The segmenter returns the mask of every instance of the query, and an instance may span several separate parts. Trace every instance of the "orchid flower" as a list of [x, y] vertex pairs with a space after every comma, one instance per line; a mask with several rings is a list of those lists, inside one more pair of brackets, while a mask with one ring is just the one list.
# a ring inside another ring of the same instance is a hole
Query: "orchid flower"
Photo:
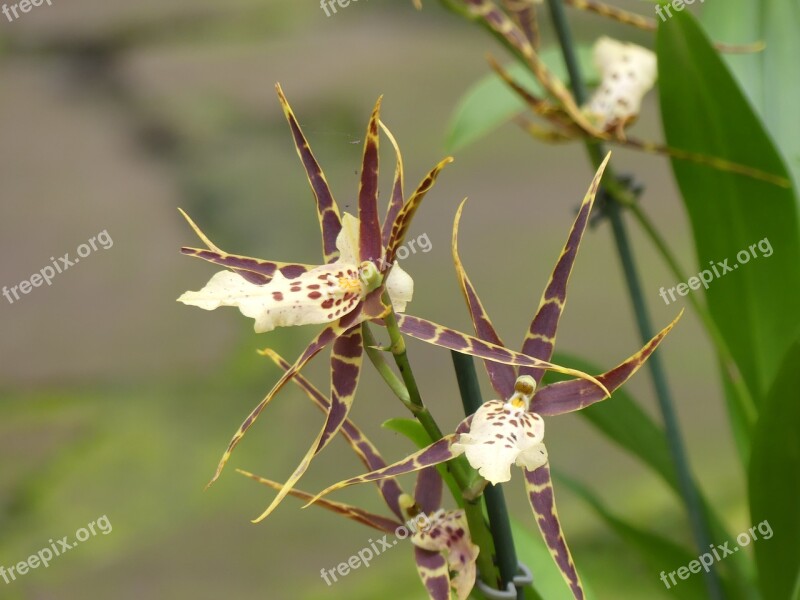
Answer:
[[[218, 478], [234, 450], [260, 414], [283, 386], [326, 346], [331, 345], [331, 407], [325, 423], [307, 453], [273, 502], [255, 522], [268, 516], [305, 472], [312, 459], [326, 446], [340, 428], [352, 405], [361, 371], [363, 348], [362, 323], [384, 317], [389, 310], [403, 311], [413, 294], [413, 281], [394, 262], [417, 210], [441, 171], [453, 159], [445, 158], [430, 171], [408, 199], [404, 198], [402, 160], [397, 143], [389, 130], [379, 120], [380, 98], [375, 106], [366, 133], [358, 200], [358, 218], [346, 214], [342, 217], [322, 171], [281, 89], [278, 85], [277, 92], [314, 195], [321, 232], [325, 264], [318, 266], [270, 261], [230, 254], [217, 247], [184, 212], [185, 217], [207, 248], [182, 248], [183, 253], [223, 266], [229, 269], [215, 274], [203, 289], [184, 293], [178, 301], [208, 310], [234, 305], [246, 316], [255, 319], [255, 332], [266, 332], [276, 327], [309, 324], [326, 324], [322, 330], [247, 417], [232, 437], [209, 484]], [[603, 389], [601, 384], [584, 373], [507, 350], [461, 334], [459, 343], [469, 345], [475, 356], [521, 366], [545, 368], [584, 378]], [[379, 125], [383, 129], [397, 153], [397, 163], [390, 201], [382, 227], [378, 218]], [[424, 328], [428, 322], [419, 320], [418, 325]]]
[[656, 81], [657, 75], [656, 55], [650, 50], [635, 44], [622, 42], [603, 36], [593, 45], [593, 59], [602, 79], [596, 91], [583, 109], [604, 131], [616, 130], [621, 133], [626, 126], [638, 117], [644, 95], [651, 90]]
[[382, 227], [378, 218], [379, 125], [380, 98], [375, 106], [367, 128], [358, 198], [358, 218], [348, 214], [342, 216], [325, 177], [281, 88], [277, 85], [277, 93], [314, 196], [321, 231], [324, 263], [320, 266], [270, 261], [230, 254], [215, 246], [193, 221], [183, 213], [207, 248], [182, 248], [182, 252], [227, 268], [214, 275], [202, 290], [184, 293], [178, 301], [208, 310], [223, 306], [236, 306], [244, 315], [255, 319], [255, 332], [267, 332], [276, 327], [309, 324], [326, 325], [238, 428], [221, 459], [209, 485], [218, 478], [235, 448], [263, 410], [283, 386], [326, 346], [331, 345], [331, 406], [324, 425], [307, 454], [288, 482], [286, 488], [259, 519], [268, 515], [305, 471], [311, 459], [325, 447], [342, 425], [353, 401], [362, 365], [363, 344], [360, 323], [383, 316], [388, 309], [382, 297], [393, 305], [394, 310], [404, 310], [413, 293], [413, 280], [393, 262], [417, 209], [444, 166], [453, 160], [447, 157], [430, 171], [406, 202], [403, 195], [402, 163], [396, 143], [388, 129], [384, 129], [398, 154], [398, 165], [389, 206]]
[[[390, 535], [395, 535], [410, 517], [416, 525], [410, 537], [419, 574], [431, 600], [449, 600], [451, 586], [459, 600], [466, 600], [475, 583], [477, 571], [475, 564], [479, 549], [471, 540], [463, 510], [446, 510], [441, 508], [443, 481], [434, 467], [419, 471], [413, 497], [403, 492], [396, 480], [390, 477], [377, 482], [382, 497], [394, 516], [388, 518], [348, 504], [323, 500], [318, 503], [320, 507]], [[378, 450], [350, 419], [346, 417], [339, 432], [367, 468], [379, 469], [387, 466]], [[296, 374], [293, 381], [317, 407], [327, 414], [332, 404], [304, 375]], [[280, 492], [285, 485], [238, 469], [241, 474]], [[262, 353], [285, 371], [292, 367], [273, 350], [266, 350]], [[305, 501], [310, 500], [314, 495], [292, 487], [288, 494]], [[456, 573], [451, 580], [450, 572]]]
[[[491, 384], [500, 398], [485, 403], [475, 414], [464, 419], [453, 434], [449, 434], [425, 448], [389, 466], [332, 485], [313, 498], [311, 503], [335, 490], [355, 484], [377, 481], [426, 468], [465, 454], [472, 467], [494, 485], [510, 479], [510, 468], [513, 463], [523, 469], [529, 501], [546, 544], [575, 598], [584, 599], [584, 592], [561, 528], [556, 509], [547, 452], [544, 446], [544, 417], [576, 411], [607, 398], [606, 389], [612, 393], [630, 378], [648, 358], [680, 318], [681, 314], [638, 352], [614, 368], [596, 378], [603, 387], [582, 379], [562, 381], [536, 389], [545, 372], [542, 368], [521, 366], [518, 374], [512, 365], [484, 360]], [[554, 350], [557, 326], [565, 305], [567, 284], [608, 157], [606, 157], [587, 192], [522, 345], [522, 354], [542, 360], [550, 359]], [[462, 288], [478, 338], [497, 347], [504, 347], [461, 263], [458, 253], [457, 235], [463, 202], [454, 221], [452, 245], [454, 261]], [[401, 328], [406, 333], [419, 332], [418, 322], [400, 316]], [[441, 333], [425, 336], [433, 343], [441, 345]]]

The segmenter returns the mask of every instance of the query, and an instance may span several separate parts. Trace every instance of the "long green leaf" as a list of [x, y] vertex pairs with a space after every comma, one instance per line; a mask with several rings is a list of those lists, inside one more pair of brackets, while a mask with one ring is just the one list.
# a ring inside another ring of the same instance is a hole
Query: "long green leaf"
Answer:
[[795, 593], [800, 572], [800, 404], [798, 391], [800, 387], [800, 338], [786, 356], [774, 385], [764, 404], [754, 436], [749, 476], [750, 510], [753, 526], [766, 521], [774, 534], [774, 539], [763, 538], [753, 542], [759, 573], [759, 584], [767, 600], [789, 598]]
[[[798, 239], [798, 213], [793, 190], [686, 162], [673, 160], [672, 165], [692, 226], [700, 270], [717, 271], [720, 277], [712, 277], [706, 294], [710, 311], [722, 333], [757, 404], [764, 396], [776, 374], [779, 362], [793, 341], [800, 326], [800, 312], [795, 309], [800, 293], [800, 243]], [[683, 10], [659, 26], [657, 37], [661, 107], [667, 143], [671, 146], [748, 165], [779, 176], [788, 177], [786, 167], [771, 140], [728, 69], [690, 13]], [[731, 271], [724, 272], [720, 264], [726, 260]]]
[[800, 4], [795, 0], [726, 0], [721, 2], [706, 2], [700, 18], [712, 38], [725, 42], [736, 43], [762, 41], [767, 45], [762, 52], [747, 54], [726, 54], [724, 58], [781, 149], [793, 174], [796, 185], [800, 185], [800, 138], [797, 134], [797, 108], [800, 104], [800, 77], [796, 76], [798, 58], [800, 54]]

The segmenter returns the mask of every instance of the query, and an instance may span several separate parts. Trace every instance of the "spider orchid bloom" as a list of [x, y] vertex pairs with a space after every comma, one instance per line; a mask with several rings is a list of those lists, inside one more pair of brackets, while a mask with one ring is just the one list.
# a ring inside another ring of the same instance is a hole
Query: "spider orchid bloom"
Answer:
[[[395, 479], [390, 477], [377, 482], [380, 494], [393, 516], [388, 518], [351, 505], [321, 499], [317, 505], [339, 515], [403, 540], [409, 533], [419, 574], [431, 600], [450, 600], [450, 588], [455, 589], [458, 600], [465, 600], [474, 586], [477, 573], [475, 562], [480, 550], [471, 540], [463, 510], [449, 511], [441, 508], [443, 483], [437, 470], [433, 467], [419, 471], [413, 498], [404, 492]], [[348, 417], [343, 423], [339, 432], [363, 464], [370, 469], [384, 468], [386, 463], [377, 449]], [[330, 409], [332, 402], [301, 374], [296, 374], [293, 381], [317, 407], [326, 414]], [[286, 487], [282, 484], [238, 469], [241, 474], [280, 492]], [[291, 365], [273, 351], [267, 350], [263, 353], [286, 372]], [[287, 493], [303, 501], [309, 501], [314, 495], [292, 487]], [[359, 556], [367, 567], [374, 556], [366, 547]], [[322, 577], [327, 581], [328, 574], [323, 568]]]
[[[557, 382], [537, 389], [546, 369], [521, 365], [518, 372], [512, 365], [494, 361], [484, 360], [491, 384], [501, 399], [486, 402], [475, 414], [464, 419], [453, 433], [392, 465], [333, 485], [319, 493], [311, 503], [335, 490], [352, 485], [395, 477], [447, 461], [464, 453], [472, 467], [493, 484], [510, 479], [510, 465], [515, 464], [523, 469], [528, 498], [538, 526], [555, 562], [576, 599], [582, 600], [585, 595], [561, 528], [556, 509], [547, 452], [543, 445], [544, 429], [542, 418], [576, 411], [603, 400], [626, 382], [645, 362], [677, 322], [682, 313], [638, 352], [614, 368], [590, 381], [578, 379]], [[602, 174], [609, 156], [599, 168], [582, 203], [523, 342], [522, 354], [545, 361], [552, 357], [558, 324], [566, 302], [567, 285], [588, 220]], [[478, 338], [494, 347], [505, 348], [464, 269], [458, 254], [457, 231], [463, 206], [462, 202], [454, 223], [452, 246], [455, 266]], [[413, 317], [401, 316], [401, 329], [407, 333], [425, 331]], [[442, 333], [438, 331], [426, 336], [416, 336], [441, 346]], [[443, 338], [451, 342], [458, 332], [450, 332]]]
[[646, 48], [630, 43], [625, 43], [603, 36], [593, 46], [593, 59], [602, 79], [598, 88], [583, 109], [592, 120], [604, 131], [621, 131], [639, 116], [643, 97], [653, 88], [657, 78], [657, 63], [655, 54]]
[[[363, 344], [361, 323], [384, 316], [390, 308], [384, 303], [384, 293], [396, 310], [404, 310], [413, 293], [413, 282], [407, 274], [394, 264], [397, 251], [402, 245], [416, 211], [443, 167], [453, 160], [447, 157], [432, 169], [408, 199], [404, 198], [402, 159], [395, 139], [379, 120], [380, 98], [375, 106], [366, 131], [358, 199], [358, 217], [341, 214], [323, 173], [281, 88], [277, 85], [277, 93], [312, 190], [321, 231], [324, 264], [320, 266], [268, 261], [227, 253], [216, 246], [184, 212], [185, 217], [207, 248], [181, 248], [183, 252], [229, 269], [215, 274], [202, 290], [183, 294], [179, 301], [209, 310], [222, 306], [236, 306], [244, 315], [254, 319], [256, 332], [266, 332], [276, 327], [309, 324], [326, 325], [242, 423], [229, 443], [209, 484], [217, 480], [235, 448], [263, 410], [283, 386], [326, 346], [331, 345], [331, 403], [325, 423], [305, 457], [276, 499], [258, 520], [264, 518], [275, 508], [305, 471], [313, 457], [327, 445], [345, 421], [355, 394], [362, 366]], [[379, 127], [383, 128], [397, 154], [397, 165], [391, 197], [382, 226], [378, 217]]]

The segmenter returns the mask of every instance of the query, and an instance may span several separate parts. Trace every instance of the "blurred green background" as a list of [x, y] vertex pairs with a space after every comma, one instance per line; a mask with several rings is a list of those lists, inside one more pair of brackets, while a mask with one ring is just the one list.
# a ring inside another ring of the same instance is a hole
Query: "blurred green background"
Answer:
[[[179, 246], [199, 243], [176, 209], [185, 208], [216, 243], [228, 250], [259, 257], [314, 263], [321, 256], [312, 199], [272, 86], [280, 80], [343, 209], [354, 211], [363, 132], [375, 97], [384, 93], [383, 117], [403, 149], [408, 187], [442, 157], [447, 122], [464, 90], [487, 72], [485, 53], [503, 54], [491, 39], [427, 1], [419, 13], [407, 2], [360, 0], [328, 18], [313, 0], [110, 2], [53, 0], [12, 23], [0, 17], [0, 285], [13, 286], [104, 229], [115, 242], [14, 303], [0, 302], [0, 565], [10, 566], [106, 514], [114, 529], [0, 588], [1, 599], [178, 598], [362, 599], [423, 597], [407, 543], [329, 587], [318, 575], [367, 546], [373, 531], [288, 499], [266, 523], [251, 525], [273, 493], [234, 473], [236, 466], [279, 481], [289, 476], [321, 424], [321, 416], [295, 388], [286, 388], [253, 428], [217, 485], [202, 491], [232, 433], [279, 375], [255, 350], [268, 345], [293, 358], [315, 334], [312, 327], [258, 335], [234, 309], [206, 313], [174, 302], [185, 289], [199, 289], [216, 269], [178, 254]], [[433, 250], [412, 255], [402, 264], [417, 282], [411, 312], [466, 331], [470, 327], [450, 261], [450, 227], [459, 200], [469, 195], [461, 229], [461, 256], [501, 334], [512, 347], [520, 342], [591, 176], [582, 147], [537, 145], [511, 124], [456, 155], [418, 215], [411, 235], [428, 234]], [[736, 466], [713, 353], [691, 312], [661, 348], [696, 473], [704, 492], [736, 533], [750, 526], [741, 474]], [[620, 513], [670, 536], [686, 530], [676, 497], [656, 478], [573, 415], [548, 421], [548, 446], [554, 467], [586, 483]], [[569, 304], [559, 335], [560, 348], [610, 368], [639, 347], [609, 229], [604, 223], [587, 235], [571, 281]], [[654, 598], [670, 593], [572, 494], [562, 488], [557, 499], [578, 567], [601, 598]], [[664, 160], [618, 149], [613, 156], [617, 170], [633, 172], [647, 187], [646, 208], [692, 272], [693, 252], [683, 209]], [[448, 353], [410, 341], [410, 354], [424, 398], [444, 428], [459, 421], [460, 408]], [[392, 461], [410, 450], [409, 442], [379, 428], [381, 422], [404, 411], [367, 367], [352, 415]], [[634, 241], [654, 322], [664, 326], [682, 306], [664, 306], [657, 289], [677, 284], [635, 230]], [[363, 469], [339, 440], [317, 459], [300, 486], [314, 491]], [[588, 15], [571, 12], [578, 36], [589, 42], [602, 33], [650, 44], [647, 37]], [[506, 491], [514, 515], [536, 532], [518, 477]], [[653, 93], [635, 130], [646, 139], [661, 139]], [[344, 491], [336, 497], [381, 512], [383, 504], [373, 490], [365, 487]], [[644, 372], [626, 386], [654, 415], [652, 390]], [[327, 388], [326, 360], [317, 359], [306, 372], [323, 389]], [[395, 165], [389, 144], [383, 143], [384, 200]], [[630, 1], [622, 5], [649, 13], [649, 6]]]

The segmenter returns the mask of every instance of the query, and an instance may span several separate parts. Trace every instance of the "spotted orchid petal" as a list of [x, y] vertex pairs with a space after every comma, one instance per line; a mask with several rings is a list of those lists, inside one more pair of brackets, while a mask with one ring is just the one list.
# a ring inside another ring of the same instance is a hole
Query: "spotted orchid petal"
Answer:
[[419, 207], [429, 191], [435, 184], [437, 178], [442, 169], [453, 161], [453, 157], [447, 157], [438, 163], [422, 180], [414, 192], [395, 217], [386, 247], [386, 253], [385, 260], [390, 263], [394, 261], [397, 250], [402, 246], [413, 219]]
[[[402, 523], [347, 504], [322, 499], [317, 501], [316, 505], [352, 520], [386, 533], [394, 533]], [[236, 469], [237, 472], [266, 486], [276, 490], [281, 490], [285, 485], [262, 477], [240, 469]], [[292, 487], [287, 494], [304, 501], [309, 501], [314, 495]]]
[[[607, 164], [610, 158], [609, 152], [596, 172], [580, 207], [567, 239], [566, 243], [555, 266], [542, 296], [536, 313], [530, 325], [522, 346], [522, 352], [527, 355], [534, 356], [543, 360], [549, 360], [552, 356], [555, 345], [557, 329], [567, 299], [567, 288], [571, 272], [576, 259], [578, 250], [589, 220], [589, 216]], [[544, 369], [521, 367], [519, 371], [521, 375], [531, 375], [538, 386], [544, 374]]]
[[583, 588], [562, 530], [555, 504], [553, 487], [548, 463], [536, 469], [525, 471], [526, 491], [540, 531], [551, 554], [563, 577], [576, 600], [583, 600], [585, 596]]
[[[480, 550], [471, 540], [464, 510], [447, 511], [441, 509], [429, 517], [430, 525], [424, 529], [417, 530], [411, 537], [411, 541], [417, 548], [442, 554], [446, 560], [448, 570], [456, 573], [448, 587], [454, 587], [458, 600], [466, 600], [474, 586], [477, 573], [476, 560]], [[428, 564], [424, 563], [425, 569], [421, 569], [418, 560], [418, 569], [427, 589], [429, 578], [438, 595], [445, 573], [441, 566], [432, 573], [428, 569]], [[430, 596], [438, 600], [442, 595]]]
[[[461, 289], [467, 303], [477, 337], [483, 340], [501, 347], [505, 346], [496, 331], [479, 297], [462, 264], [458, 250], [458, 232], [461, 216], [466, 199], [458, 207], [453, 226], [451, 247], [454, 264]], [[484, 364], [488, 373], [491, 384], [498, 394], [504, 398], [511, 396], [517, 375], [514, 368], [510, 365], [484, 359]]]
[[[534, 396], [530, 409], [543, 416], [552, 416], [580, 410], [592, 404], [606, 399], [595, 386], [579, 380], [571, 380], [554, 383], [539, 389]], [[620, 387], [641, 367], [683, 315], [682, 310], [675, 319], [655, 336], [638, 352], [623, 362], [607, 372], [596, 377], [612, 393]]]
[[360, 225], [359, 252], [360, 261], [378, 261], [382, 258], [383, 248], [381, 237], [381, 228], [377, 209], [378, 195], [379, 157], [379, 119], [381, 100], [380, 97], [374, 107], [367, 129], [365, 137], [361, 177], [358, 198], [358, 216]]
[[[254, 319], [254, 330], [258, 333], [268, 332], [277, 327], [328, 323], [340, 318], [354, 310], [364, 298], [368, 290], [357, 261], [358, 243], [358, 219], [346, 214], [337, 239], [338, 260], [331, 264], [322, 265], [288, 279], [280, 270], [275, 271], [271, 281], [262, 285], [252, 283], [238, 273], [227, 271], [217, 272], [202, 290], [185, 292], [177, 301], [207, 310], [213, 310], [222, 306], [238, 307], [243, 315]], [[399, 272], [392, 280], [392, 292], [398, 295], [398, 309], [404, 309], [413, 292], [413, 284], [405, 273]]]
[[611, 130], [638, 117], [643, 97], [654, 85], [657, 77], [656, 56], [652, 51], [634, 44], [620, 42], [604, 36], [595, 43], [593, 50], [594, 61], [602, 77], [601, 84], [587, 103], [584, 110], [603, 130]]
[[271, 503], [260, 516], [252, 521], [257, 524], [271, 514], [305, 473], [314, 457], [326, 447], [339, 431], [347, 418], [354, 399], [360, 375], [363, 355], [363, 342], [360, 325], [355, 325], [338, 337], [333, 343], [331, 355], [331, 397], [330, 408], [327, 412], [325, 422], [309, 449], [295, 470]]
[[543, 443], [544, 435], [544, 422], [540, 415], [527, 411], [535, 388], [535, 381], [529, 376], [522, 376], [516, 382], [513, 395], [507, 400], [492, 400], [485, 403], [475, 412], [468, 432], [459, 436], [452, 449], [456, 454], [464, 453], [471, 466], [483, 477], [493, 485], [511, 480], [510, 468], [512, 464], [531, 470], [538, 468], [547, 462], [547, 453]]
[[329, 325], [322, 330], [306, 348], [291, 367], [283, 375], [261, 402], [255, 407], [241, 425], [232, 438], [219, 462], [215, 472], [208, 485], [213, 484], [218, 478], [236, 447], [263, 410], [287, 382], [297, 373], [319, 352], [351, 328], [366, 320], [376, 319], [386, 314], [387, 307], [382, 304], [381, 299], [383, 288], [378, 288], [368, 295], [364, 302], [358, 305], [357, 309], [341, 318], [338, 322]]
[[458, 436], [454, 434], [450, 434], [428, 446], [395, 463], [383, 468], [375, 470], [369, 473], [342, 481], [330, 486], [318, 494], [305, 505], [307, 506], [334, 491], [357, 484], [379, 481], [388, 478], [395, 478], [404, 474], [419, 471], [427, 467], [436, 465], [454, 458], [457, 454], [453, 452], [452, 445]]
[[483, 359], [511, 365], [541, 368], [558, 372], [583, 379], [595, 385], [608, 396], [607, 390], [596, 378], [581, 371], [564, 367], [523, 354], [509, 350], [501, 346], [484, 341], [415, 316], [405, 315], [397, 315], [399, 329], [408, 336], [433, 344]]
[[315, 198], [318, 218], [320, 224], [325, 262], [330, 263], [336, 260], [338, 256], [336, 241], [342, 226], [338, 207], [335, 201], [323, 172], [312, 152], [299, 124], [281, 88], [280, 84], [276, 84], [277, 94], [292, 133], [297, 153], [302, 162]]
[[[375, 446], [357, 426], [349, 419], [344, 419], [340, 432], [363, 464], [369, 469], [373, 470], [385, 467], [386, 463]], [[380, 492], [391, 511], [400, 519], [404, 518], [399, 499], [403, 492], [395, 480], [390, 478], [377, 482]], [[331, 402], [307, 379], [301, 374], [296, 374], [291, 380], [302, 389], [311, 400], [327, 415], [331, 410]], [[259, 353], [268, 357], [284, 371], [292, 368], [290, 364], [275, 352], [269, 349], [265, 349]]]

